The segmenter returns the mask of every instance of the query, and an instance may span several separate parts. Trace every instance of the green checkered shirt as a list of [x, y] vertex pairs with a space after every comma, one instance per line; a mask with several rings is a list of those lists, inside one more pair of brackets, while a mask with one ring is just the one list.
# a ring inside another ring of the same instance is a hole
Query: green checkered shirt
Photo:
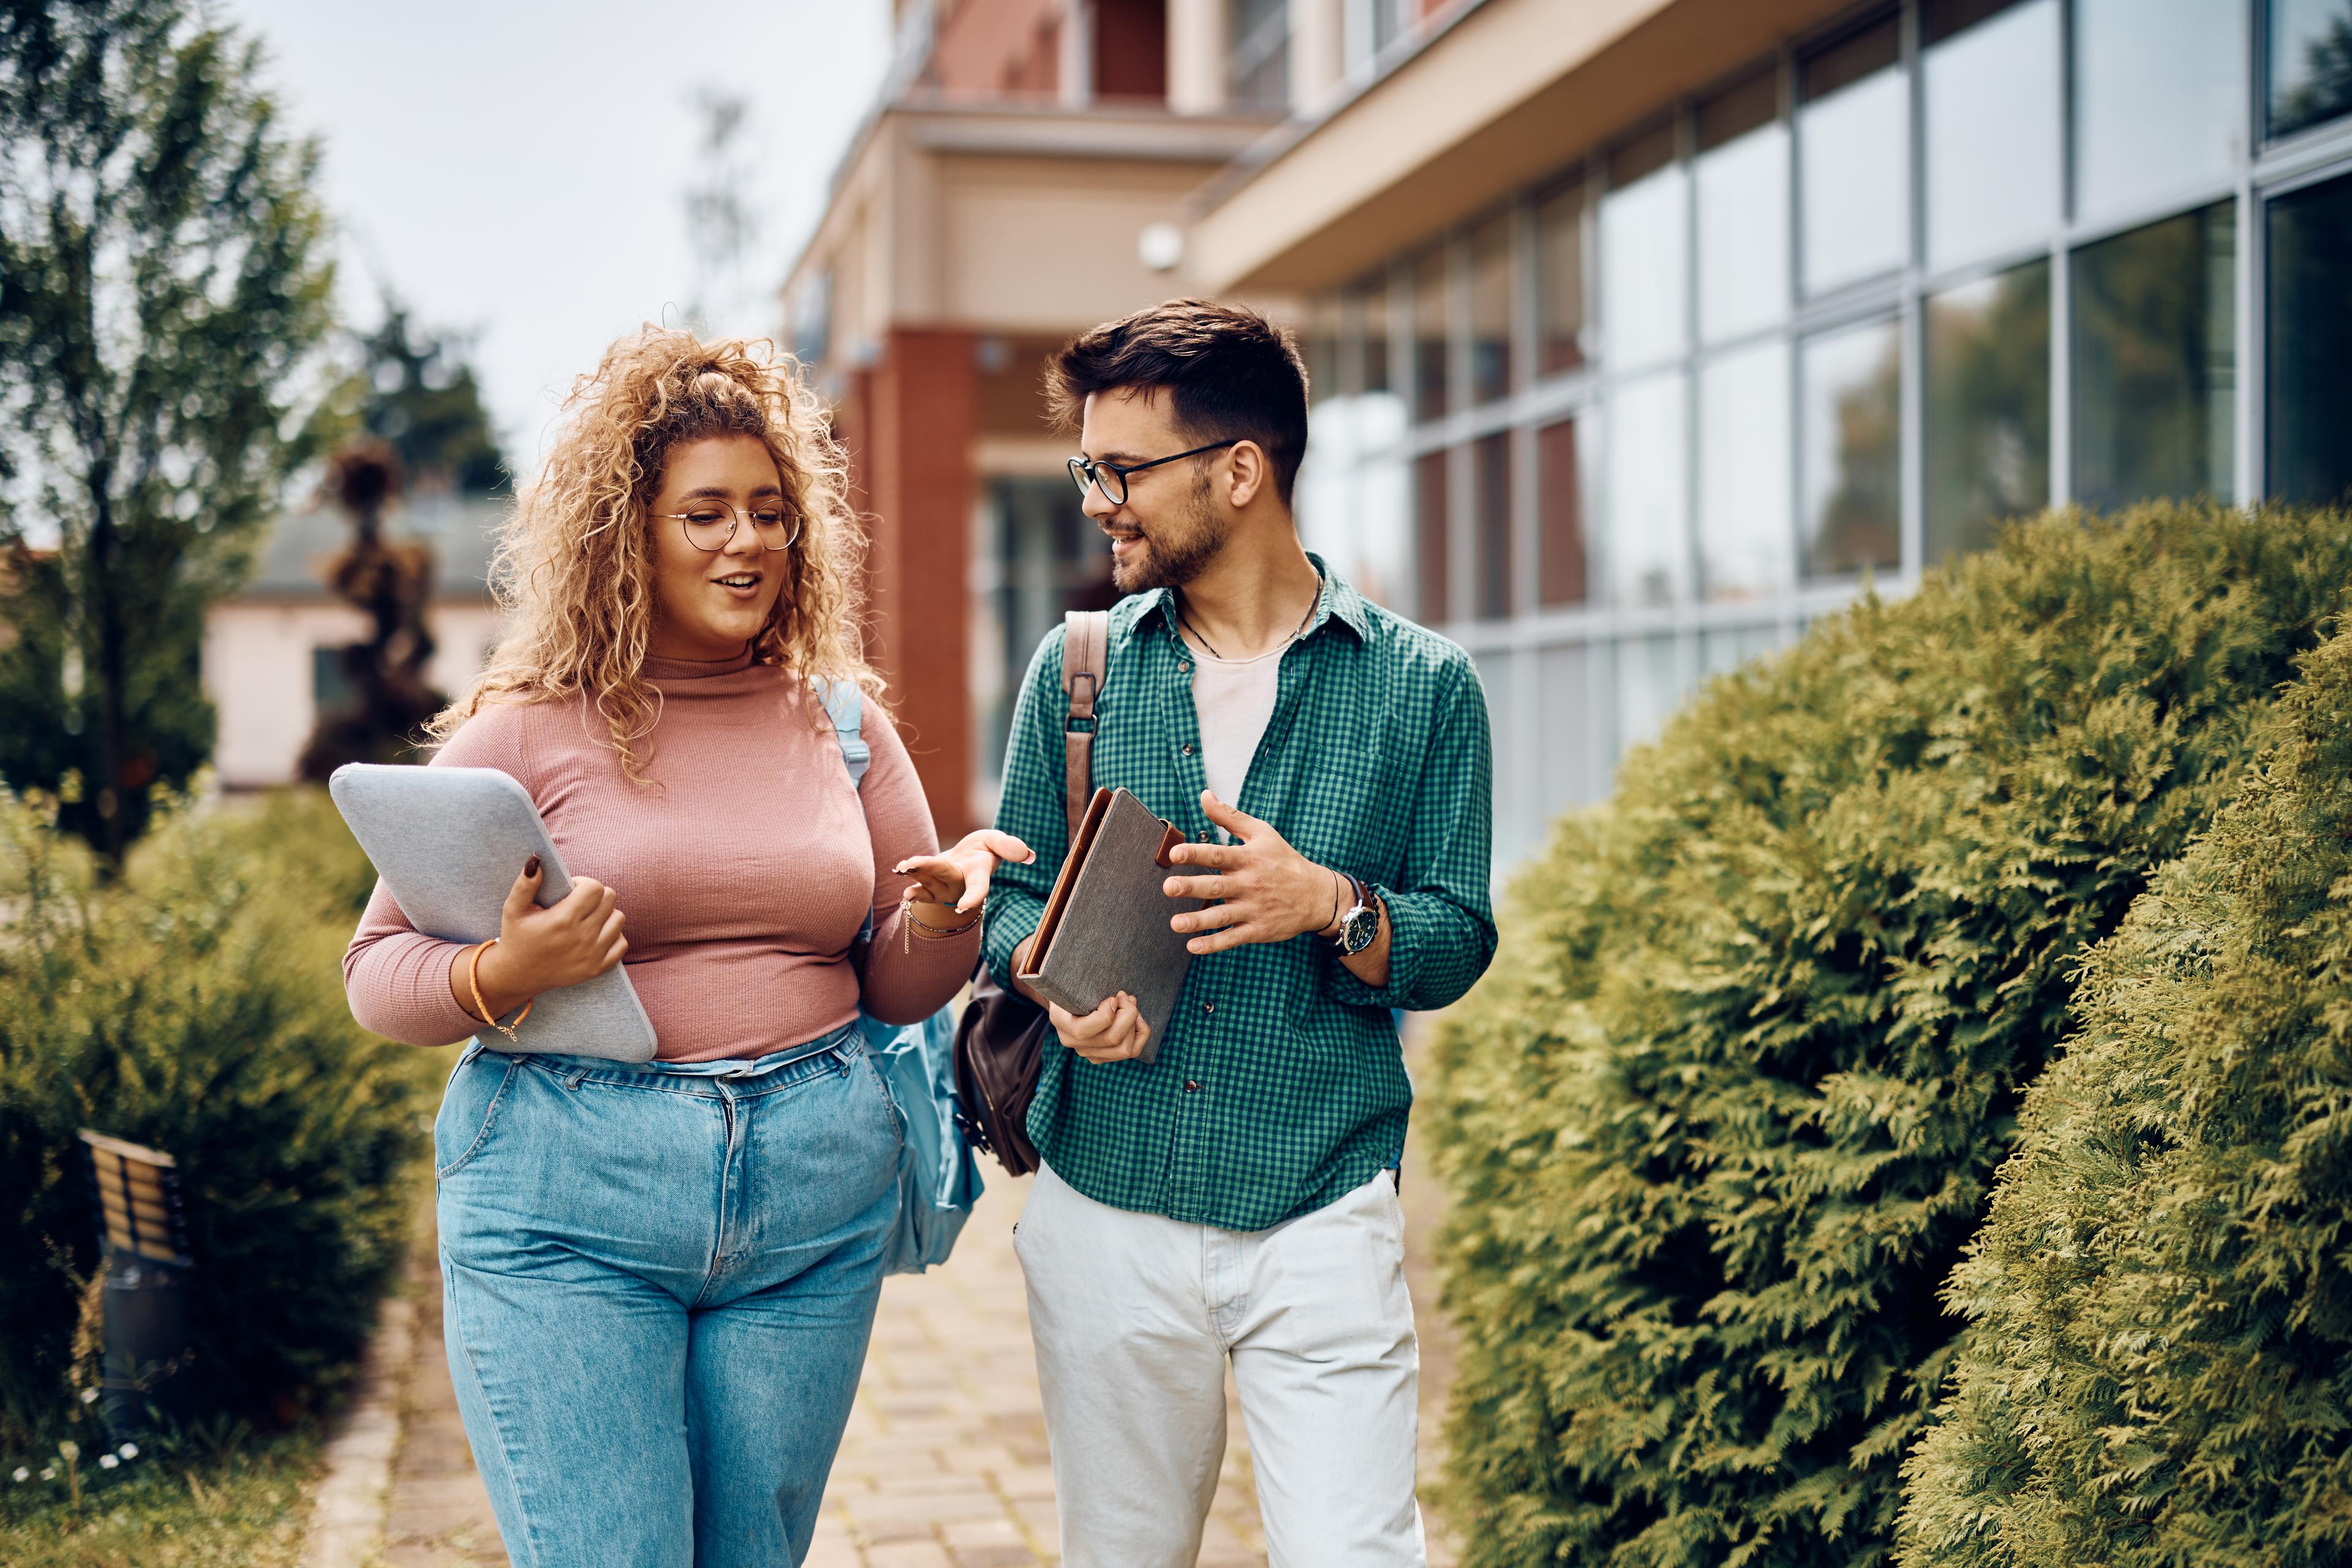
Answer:
[[[1366, 602], [1318, 559], [1326, 584], [1308, 629], [1281, 658], [1276, 703], [1236, 804], [1318, 864], [1356, 875], [1381, 895], [1391, 924], [1390, 984], [1375, 990], [1343, 968], [1332, 942], [1311, 934], [1195, 958], [1154, 1061], [1094, 1065], [1050, 1044], [1027, 1129], [1046, 1163], [1077, 1191], [1110, 1205], [1244, 1232], [1266, 1227], [1325, 1205], [1401, 1161], [1412, 1095], [1390, 1009], [1441, 1008], [1461, 996], [1487, 967], [1497, 939], [1490, 905], [1491, 755], [1486, 705], [1471, 660], [1458, 646]], [[1159, 590], [1125, 599], [1110, 612], [1107, 679], [1098, 700], [1092, 767], [1097, 786], [1125, 787], [1197, 840], [1211, 832], [1199, 798], [1205, 786], [1188, 650], [1176, 632], [1172, 595]], [[996, 826], [1035, 848], [1035, 863], [1000, 868], [988, 904], [984, 955], [1000, 982], [1008, 982], [1013, 948], [1034, 931], [1066, 847], [1061, 627], [1041, 644], [1017, 701]]]

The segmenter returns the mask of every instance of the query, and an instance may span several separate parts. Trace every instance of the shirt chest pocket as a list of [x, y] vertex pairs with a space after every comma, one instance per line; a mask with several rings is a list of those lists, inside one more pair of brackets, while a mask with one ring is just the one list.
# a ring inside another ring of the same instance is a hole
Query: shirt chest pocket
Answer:
[[1291, 829], [1286, 836], [1294, 847], [1317, 863], [1377, 879], [1397, 859], [1408, 815], [1409, 779], [1395, 750], [1372, 734], [1292, 748], [1290, 774], [1283, 798]]

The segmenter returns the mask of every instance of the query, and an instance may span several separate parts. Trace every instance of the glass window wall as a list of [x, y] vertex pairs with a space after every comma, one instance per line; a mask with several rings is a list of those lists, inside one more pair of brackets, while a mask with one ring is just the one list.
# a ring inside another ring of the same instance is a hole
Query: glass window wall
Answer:
[[2352, 112], [2352, 0], [2267, 0], [2268, 129], [2272, 137], [2286, 136]]
[[1786, 317], [1790, 300], [1789, 254], [1789, 137], [1779, 115], [1779, 73], [1765, 70], [1699, 107], [1697, 118], [1700, 152], [1695, 163], [1699, 321], [1701, 339], [1717, 343], [1775, 325]]
[[1699, 485], [1698, 531], [1702, 587], [1708, 600], [1766, 599], [1785, 592], [1795, 581], [1790, 405], [1791, 367], [1786, 342], [1776, 339], [1718, 358], [1702, 367], [1699, 379]]
[[2232, 205], [2225, 203], [2147, 226], [2082, 249], [2072, 257], [2073, 489], [2074, 499], [2089, 506], [2115, 509], [2148, 496], [2230, 495], [2234, 467], [2234, 224]]
[[1925, 137], [1927, 247], [1929, 268], [1939, 270], [2046, 240], [2061, 221], [2060, 16], [2057, 0], [2003, 5], [1990, 0], [1927, 0], [1922, 15], [1929, 42], [1922, 64]]
[[1801, 348], [1803, 523], [1807, 575], [1840, 577], [1864, 571], [1890, 572], [1900, 566], [1900, 331], [1892, 320], [1811, 339]]
[[1607, 457], [1604, 468], [1609, 573], [1614, 602], [1626, 606], [1664, 606], [1687, 595], [1689, 555], [1685, 474], [1688, 458], [1686, 381], [1683, 372], [1674, 371], [1627, 384], [1612, 398], [1606, 412]]
[[2127, 211], [2200, 181], [2221, 181], [2245, 152], [2246, 31], [2242, 0], [2074, 0], [2074, 140], [2075, 202], [2084, 216]]
[[2352, 492], [2352, 174], [2294, 192], [2272, 202], [2268, 214], [2267, 401], [2269, 411], [2268, 467], [2270, 493], [2305, 502], [2342, 501]]
[[[2324, 500], [2352, 493], [2352, 99], [2328, 84], [2352, 75], [2351, 0], [1892, 0], [1878, 12], [1760, 60], [1671, 113], [1570, 156], [1511, 202], [1397, 258], [1299, 323], [1318, 385], [1299, 523], [1315, 546], [1370, 595], [1438, 625], [1473, 651], [1517, 723], [1497, 729], [1498, 811], [1549, 809], [1604, 790], [1621, 742], [1653, 733], [1691, 679], [1777, 647], [1872, 577], [1890, 594], [2060, 492], [2104, 508], [2195, 491]], [[2261, 384], [2243, 384], [2240, 317], [2259, 303]], [[1539, 842], [1525, 823], [1497, 843]]]
[[1619, 150], [1610, 162], [1610, 189], [1601, 205], [1603, 348], [1613, 366], [1632, 368], [1681, 353], [1688, 346], [1689, 266], [1687, 173], [1674, 158], [1674, 129], [1666, 125]]
[[1584, 363], [1582, 335], [1585, 323], [1584, 273], [1584, 192], [1581, 184], [1571, 184], [1543, 198], [1536, 207], [1538, 261], [1538, 374], [1549, 376], [1577, 368]]
[[2050, 396], [2050, 262], [2039, 259], [1932, 297], [1926, 302], [1926, 446], [1925, 562], [1931, 566], [1989, 543], [1999, 521], [2044, 508], [2049, 499]]
[[1899, 268], [1908, 257], [1909, 89], [1899, 65], [1900, 21], [1890, 16], [1803, 60], [1800, 73], [1802, 101], [1797, 119], [1801, 210], [1802, 280], [1809, 296]]

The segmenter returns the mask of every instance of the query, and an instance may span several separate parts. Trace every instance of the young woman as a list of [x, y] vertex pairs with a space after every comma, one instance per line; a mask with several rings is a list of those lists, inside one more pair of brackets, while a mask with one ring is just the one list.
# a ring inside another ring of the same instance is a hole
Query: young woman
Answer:
[[[860, 1373], [895, 1208], [902, 1122], [862, 1044], [857, 1014], [912, 1023], [945, 1004], [973, 968], [990, 873], [1025, 847], [989, 831], [938, 852], [924, 796], [899, 738], [870, 700], [863, 727], [872, 763], [856, 791], [812, 679], [877, 684], [859, 655], [849, 583], [860, 541], [820, 408], [789, 366], [737, 343], [650, 329], [616, 344], [571, 398], [568, 426], [508, 526], [500, 574], [510, 626], [473, 689], [436, 721], [436, 765], [495, 766], [529, 789], [574, 880], [566, 899], [537, 908], [538, 863], [520, 868], [494, 943], [463, 947], [415, 932], [380, 887], [344, 961], [352, 1014], [375, 1033], [427, 1047], [476, 1037], [455, 1067], [435, 1129], [446, 1348], [466, 1426], [511, 1558], [521, 1568], [717, 1568], [801, 1561]], [[646, 1068], [567, 1055], [524, 1011], [532, 996], [608, 970], [624, 958], [660, 1042]]]

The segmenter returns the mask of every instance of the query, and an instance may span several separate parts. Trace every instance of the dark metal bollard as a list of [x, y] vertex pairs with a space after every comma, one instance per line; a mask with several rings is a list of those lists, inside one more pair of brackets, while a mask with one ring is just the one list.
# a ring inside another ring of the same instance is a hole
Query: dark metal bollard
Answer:
[[175, 1426], [188, 1419], [187, 1277], [192, 1262], [186, 1258], [174, 1159], [167, 1154], [86, 1130], [79, 1134], [89, 1150], [93, 1187], [101, 1216], [104, 1270], [101, 1383], [106, 1420], [111, 1438], [118, 1443], [151, 1429], [158, 1417]]

